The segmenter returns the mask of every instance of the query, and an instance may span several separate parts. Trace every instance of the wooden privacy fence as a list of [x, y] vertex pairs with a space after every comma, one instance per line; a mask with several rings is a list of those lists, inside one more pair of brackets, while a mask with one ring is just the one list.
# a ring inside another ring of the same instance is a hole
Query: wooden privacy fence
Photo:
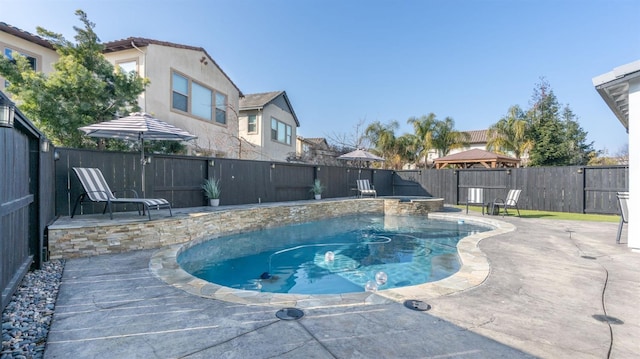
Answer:
[[[369, 179], [374, 184], [379, 196], [431, 196], [444, 198], [446, 204], [465, 204], [468, 188], [484, 188], [486, 200], [505, 197], [509, 189], [522, 189], [519, 208], [562, 212], [618, 214], [616, 191], [628, 191], [629, 166], [593, 167], [570, 166], [503, 169], [462, 169], [395, 171], [286, 163], [171, 155], [151, 155], [151, 163], [144, 167], [146, 178], [145, 196], [167, 198], [175, 208], [205, 206], [207, 201], [200, 186], [205, 178], [219, 178], [222, 191], [221, 204], [226, 205], [303, 200], [314, 198], [309, 190], [315, 179], [320, 179], [325, 188], [322, 198], [350, 197], [355, 195], [355, 183], [358, 178]], [[69, 215], [82, 188], [72, 172], [71, 167], [96, 167], [101, 169], [112, 189], [133, 188], [140, 191], [142, 168], [138, 153], [107, 152], [61, 148], [56, 150], [60, 159], [55, 163], [56, 192], [56, 214]], [[102, 211], [103, 205], [86, 204], [82, 208], [80, 213], [97, 213]], [[120, 210], [134, 210], [123, 205]]]
[[[0, 310], [7, 305], [26, 272], [31, 268], [40, 268], [43, 261], [47, 260], [45, 229], [54, 219], [53, 192], [53, 156], [46, 139], [22, 113], [16, 109], [13, 127], [0, 127], [0, 276]], [[0, 102], [9, 100], [0, 91]]]
[[[372, 181], [380, 195], [392, 195], [391, 185], [392, 171], [298, 164], [288, 163], [171, 155], [151, 155], [151, 162], [144, 166], [145, 176], [145, 196], [151, 198], [164, 198], [170, 201], [173, 207], [178, 208], [203, 206], [207, 203], [201, 186], [205, 178], [219, 178], [221, 187], [221, 204], [226, 205], [303, 200], [314, 198], [310, 190], [315, 178], [320, 179], [324, 187], [323, 198], [349, 197], [355, 195], [356, 178], [365, 178]], [[111, 189], [133, 189], [141, 193], [141, 172], [143, 170], [138, 153], [109, 152], [62, 148], [56, 150], [59, 159], [55, 162], [56, 195], [56, 214], [69, 216], [77, 198], [82, 192], [82, 187], [72, 171], [72, 167], [96, 167], [102, 171]], [[101, 213], [105, 205], [87, 203], [78, 209], [76, 213]], [[119, 205], [117, 210], [135, 210], [133, 206]]]
[[629, 190], [629, 166], [590, 167], [574, 166], [565, 167], [539, 167], [504, 169], [462, 169], [399, 171], [394, 178], [393, 191], [395, 195], [425, 195], [445, 198], [445, 203], [462, 204], [466, 202], [468, 188], [483, 188], [485, 193], [485, 201], [500, 198], [504, 199], [509, 189], [523, 189], [518, 205], [522, 209], [527, 209], [562, 212], [585, 213], [619, 214], [616, 192]]

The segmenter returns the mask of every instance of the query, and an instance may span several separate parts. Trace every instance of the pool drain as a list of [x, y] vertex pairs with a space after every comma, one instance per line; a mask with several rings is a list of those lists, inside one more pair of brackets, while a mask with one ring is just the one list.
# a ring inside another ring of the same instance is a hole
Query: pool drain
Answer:
[[304, 315], [303, 311], [299, 309], [295, 308], [284, 308], [279, 310], [278, 310], [276, 314], [276, 317], [282, 320], [297, 320], [303, 317]]
[[431, 305], [419, 300], [407, 300], [404, 302], [404, 306], [410, 309], [417, 311], [427, 311], [431, 309]]
[[581, 258], [585, 259], [594, 260], [598, 258], [595, 257], [586, 255], [582, 255]]

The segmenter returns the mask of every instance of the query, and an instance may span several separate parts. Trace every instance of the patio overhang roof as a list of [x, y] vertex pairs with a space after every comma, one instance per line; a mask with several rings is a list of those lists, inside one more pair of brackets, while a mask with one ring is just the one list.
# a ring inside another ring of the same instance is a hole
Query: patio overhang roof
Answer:
[[632, 80], [636, 79], [640, 79], [640, 60], [617, 67], [613, 71], [594, 77], [592, 80], [593, 84], [598, 92], [628, 132], [629, 128], [629, 85]]

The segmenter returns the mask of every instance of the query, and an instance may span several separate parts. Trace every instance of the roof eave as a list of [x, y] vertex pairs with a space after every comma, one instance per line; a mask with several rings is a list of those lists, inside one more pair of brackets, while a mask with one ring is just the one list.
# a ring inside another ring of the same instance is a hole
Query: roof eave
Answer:
[[629, 82], [634, 79], [640, 78], [640, 60], [614, 68], [614, 70], [604, 74], [594, 77], [592, 82], [598, 92], [605, 102], [628, 132], [629, 127], [628, 106], [628, 96]]

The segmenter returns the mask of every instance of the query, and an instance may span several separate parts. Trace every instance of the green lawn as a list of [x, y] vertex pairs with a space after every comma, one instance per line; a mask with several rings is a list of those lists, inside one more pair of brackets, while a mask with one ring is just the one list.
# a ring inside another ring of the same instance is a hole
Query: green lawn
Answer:
[[[614, 222], [616, 223], [620, 221], [620, 216], [618, 215], [585, 214], [576, 213], [554, 212], [531, 210], [520, 210], [521, 216], [523, 218], [541, 218], [563, 220], [577, 220], [597, 222]], [[469, 206], [469, 211], [481, 212], [481, 207], [477, 206]], [[513, 216], [517, 215], [516, 209], [510, 210], [508, 215]], [[455, 207], [465, 211], [467, 206], [463, 205], [458, 205], [453, 207]]]

